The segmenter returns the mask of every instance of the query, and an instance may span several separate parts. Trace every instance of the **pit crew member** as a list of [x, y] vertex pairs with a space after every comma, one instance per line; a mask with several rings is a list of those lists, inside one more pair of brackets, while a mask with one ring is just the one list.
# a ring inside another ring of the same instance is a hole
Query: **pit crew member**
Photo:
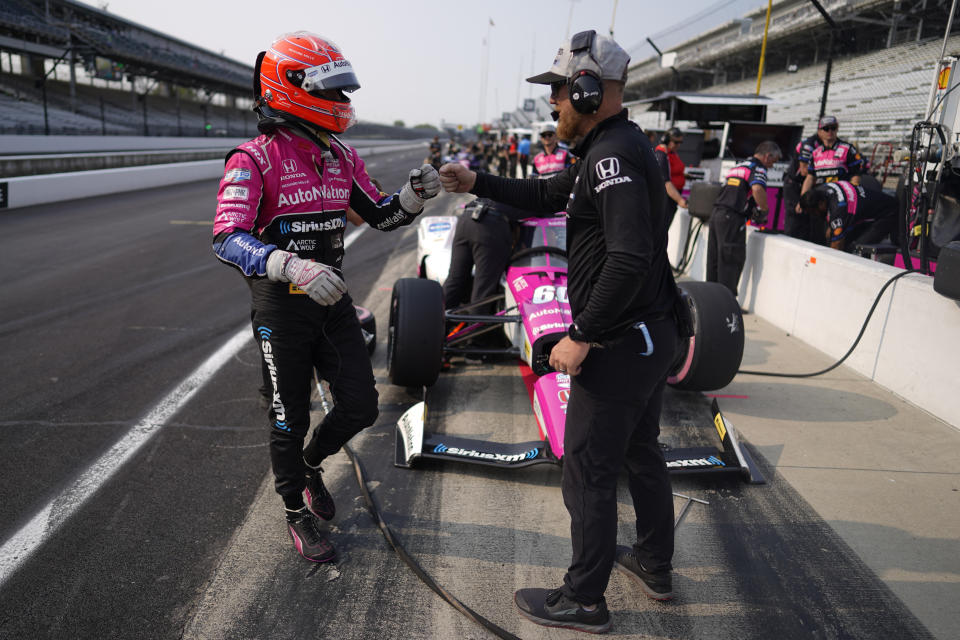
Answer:
[[781, 156], [780, 148], [775, 142], [765, 141], [758, 145], [753, 156], [732, 168], [725, 177], [724, 185], [715, 202], [709, 221], [706, 281], [723, 283], [736, 297], [738, 285], [746, 254], [746, 221], [751, 218], [760, 225], [765, 224], [768, 214], [768, 207], [766, 189], [767, 171]]
[[855, 185], [846, 180], [816, 186], [801, 197], [801, 205], [808, 216], [826, 218], [825, 240], [833, 248], [851, 252], [855, 244], [874, 244], [886, 240], [896, 228], [896, 198], [875, 189]]
[[559, 146], [556, 135], [555, 125], [547, 124], [540, 133], [540, 140], [543, 150], [534, 157], [532, 165], [531, 175], [544, 178], [554, 175], [576, 162], [576, 158], [566, 149]]
[[[550, 86], [559, 139], [575, 142], [576, 164], [547, 179], [512, 180], [469, 171], [451, 164], [441, 166], [441, 181], [447, 191], [472, 193], [526, 209], [545, 212], [567, 211], [568, 295], [574, 319], [568, 334], [551, 350], [550, 365], [573, 378], [565, 429], [562, 495], [571, 518], [572, 560], [561, 587], [556, 589], [524, 588], [514, 595], [521, 613], [538, 624], [602, 633], [611, 627], [604, 595], [615, 560], [654, 599], [672, 598], [673, 508], [669, 477], [657, 440], [662, 393], [666, 375], [677, 348], [678, 332], [673, 310], [678, 296], [666, 252], [667, 236], [662, 178], [647, 135], [628, 119], [622, 101], [629, 55], [611, 38], [585, 30], [563, 44], [550, 70], [527, 81]], [[637, 542], [632, 551], [617, 552], [617, 476], [625, 466], [636, 513]]]
[[659, 164], [664, 182], [667, 195], [666, 208], [668, 224], [668, 229], [678, 208], [687, 208], [687, 201], [682, 196], [682, 191], [685, 184], [685, 166], [676, 150], [679, 145], [683, 140], [683, 132], [678, 128], [672, 127], [661, 136], [660, 143], [655, 148], [655, 154]]
[[808, 173], [802, 185], [801, 196], [816, 185], [844, 180], [859, 186], [863, 160], [855, 145], [838, 138], [838, 119], [834, 116], [824, 116], [818, 123], [817, 137], [821, 143], [812, 149]]
[[808, 216], [804, 215], [799, 204], [802, 186], [807, 174], [812, 155], [814, 149], [821, 144], [818, 136], [816, 134], [801, 140], [796, 146], [790, 164], [784, 174], [783, 185], [785, 219], [784, 232], [789, 236], [803, 240], [813, 240]]
[[[378, 411], [374, 378], [357, 317], [341, 271], [344, 229], [349, 207], [376, 230], [389, 231], [408, 224], [422, 211], [424, 200], [437, 194], [440, 186], [436, 170], [428, 165], [411, 171], [408, 182], [392, 196], [380, 192], [373, 184], [357, 151], [334, 136], [354, 123], [354, 109], [346, 93], [360, 88], [349, 61], [331, 41], [303, 30], [281, 36], [258, 56], [254, 73], [255, 105], [262, 135], [228, 152], [213, 231], [213, 249], [220, 260], [242, 272], [252, 293], [252, 326], [271, 382], [270, 453], [276, 488], [284, 503], [288, 530], [299, 553], [308, 560], [324, 563], [336, 555], [332, 545], [315, 518], [332, 519], [335, 505], [322, 480], [320, 464], [354, 435], [375, 421]], [[330, 385], [336, 406], [315, 429], [309, 445], [303, 446], [308, 429], [312, 374], [315, 368]]]

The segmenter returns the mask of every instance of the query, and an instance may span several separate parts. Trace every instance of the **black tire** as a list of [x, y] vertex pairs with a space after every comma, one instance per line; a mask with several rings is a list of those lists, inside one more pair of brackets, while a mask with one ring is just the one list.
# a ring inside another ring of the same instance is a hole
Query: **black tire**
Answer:
[[432, 386], [437, 380], [442, 364], [444, 333], [444, 312], [442, 287], [436, 281], [418, 278], [403, 278], [396, 282], [392, 292], [388, 339], [387, 370], [392, 384], [404, 387]]
[[370, 310], [355, 305], [355, 309], [364, 334], [364, 338], [366, 342], [368, 352], [371, 356], [375, 351], [377, 334], [376, 327], [376, 322], [374, 314]]
[[681, 346], [677, 361], [667, 382], [676, 388], [693, 391], [706, 391], [722, 388], [732, 381], [741, 364], [744, 346], [744, 335], [741, 309], [734, 295], [722, 284], [710, 282], [684, 282], [678, 284], [686, 295], [685, 299], [690, 308], [694, 327], [694, 336]]

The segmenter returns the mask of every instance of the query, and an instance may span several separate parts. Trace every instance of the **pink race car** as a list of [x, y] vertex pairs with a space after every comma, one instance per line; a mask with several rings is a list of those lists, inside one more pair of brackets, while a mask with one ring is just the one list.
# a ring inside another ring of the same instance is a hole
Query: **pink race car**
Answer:
[[[505, 273], [503, 291], [494, 297], [445, 312], [441, 280], [446, 274], [442, 266], [449, 264], [449, 246], [458, 219], [453, 216], [428, 217], [421, 221], [419, 251], [420, 277], [399, 279], [393, 289], [389, 324], [387, 366], [391, 383], [401, 386], [429, 388], [439, 379], [445, 357], [456, 356], [517, 356], [524, 371], [536, 375], [530, 398], [539, 428], [539, 440], [512, 444], [483, 441], [424, 431], [427, 401], [415, 404], [398, 420], [395, 465], [409, 468], [420, 458], [445, 459], [511, 468], [562, 461], [566, 403], [570, 388], [569, 376], [552, 370], [548, 363], [550, 350], [566, 333], [572, 319], [566, 292], [566, 221], [564, 217], [528, 219], [522, 223], [524, 247], [513, 256]], [[684, 390], [703, 391], [723, 387], [732, 380], [740, 365], [744, 344], [742, 318], [738, 302], [722, 284], [684, 281], [679, 284], [694, 320], [694, 334], [680, 350], [667, 383]], [[751, 483], [764, 480], [714, 400], [710, 418], [720, 438], [721, 447], [672, 448], [664, 451], [670, 471], [677, 473], [742, 473]], [[493, 331], [503, 331], [510, 345], [499, 349], [470, 346], [476, 336]], [[492, 315], [476, 315], [472, 310], [497, 301], [500, 311]]]

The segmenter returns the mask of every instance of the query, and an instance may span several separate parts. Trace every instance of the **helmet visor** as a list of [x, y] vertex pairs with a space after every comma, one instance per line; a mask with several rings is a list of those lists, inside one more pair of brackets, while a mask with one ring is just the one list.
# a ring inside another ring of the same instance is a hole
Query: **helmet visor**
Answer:
[[309, 92], [318, 90], [337, 89], [347, 92], [351, 92], [359, 89], [360, 85], [353, 71], [351, 63], [345, 59], [340, 59], [304, 69], [304, 78], [300, 87]]

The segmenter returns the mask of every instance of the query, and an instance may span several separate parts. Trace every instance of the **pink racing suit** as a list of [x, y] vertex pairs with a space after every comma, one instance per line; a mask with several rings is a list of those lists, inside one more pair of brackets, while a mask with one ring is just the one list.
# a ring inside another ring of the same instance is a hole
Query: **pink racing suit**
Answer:
[[808, 171], [814, 175], [816, 184], [835, 182], [841, 180], [845, 181], [861, 173], [862, 165], [862, 158], [855, 146], [847, 142], [838, 139], [833, 148], [827, 148], [821, 144], [814, 146], [811, 152]]
[[238, 268], [246, 276], [265, 276], [267, 255], [276, 247], [339, 269], [342, 263], [346, 210], [349, 205], [372, 227], [385, 231], [410, 223], [418, 213], [406, 212], [400, 207], [399, 198], [382, 193], [373, 185], [356, 150], [331, 135], [329, 151], [283, 127], [277, 127], [269, 134], [265, 134], [239, 146], [228, 154], [223, 178], [219, 188], [217, 213], [214, 224], [214, 250], [221, 260]]
[[568, 150], [558, 147], [550, 155], [543, 150], [535, 156], [533, 160], [533, 174], [543, 178], [549, 177], [559, 172], [574, 163], [574, 158]]
[[[315, 302], [292, 284], [265, 279], [267, 255], [278, 248], [341, 270], [343, 257], [346, 210], [349, 206], [374, 228], [386, 231], [408, 224], [418, 215], [401, 209], [398, 195], [383, 194], [372, 183], [357, 152], [331, 135], [329, 148], [322, 147], [281, 125], [238, 147], [228, 154], [223, 178], [220, 182], [212, 245], [219, 260], [242, 271], [251, 288], [253, 333], [261, 352], [263, 374], [270, 388], [270, 452], [276, 488], [289, 510], [301, 508], [307, 464], [315, 467], [362, 429], [374, 423], [378, 414], [378, 396], [368, 354], [349, 292], [329, 307]], [[329, 383], [335, 402], [304, 449], [304, 440], [310, 426], [310, 398], [314, 372]]]

